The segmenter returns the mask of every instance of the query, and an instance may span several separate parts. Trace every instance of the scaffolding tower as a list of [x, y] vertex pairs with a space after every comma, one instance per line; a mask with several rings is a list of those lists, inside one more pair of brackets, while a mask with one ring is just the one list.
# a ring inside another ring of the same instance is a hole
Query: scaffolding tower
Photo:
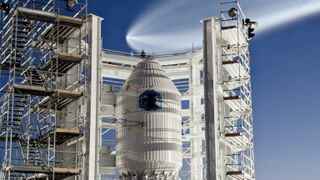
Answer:
[[76, 3], [73, 7], [65, 1], [59, 0], [5, 0], [3, 4], [5, 8], [1, 15], [1, 29], [0, 64], [1, 68], [0, 129], [0, 145], [4, 153], [1, 153], [1, 179], [62, 179], [70, 177], [80, 177], [83, 158], [81, 143], [67, 144], [71, 140], [77, 139], [83, 135], [84, 120], [79, 114], [79, 104], [83, 98], [86, 81], [86, 50], [83, 33], [86, 26], [83, 26], [87, 17], [87, 4], [86, 0]]
[[239, 4], [239, 0], [220, 0], [220, 13], [221, 15], [219, 19], [213, 18], [204, 21], [204, 37], [205, 45], [204, 49], [206, 89], [206, 124], [207, 152], [208, 174], [208, 180], [255, 180], [254, 165], [253, 136], [252, 102], [251, 89], [249, 45], [251, 26], [248, 21], [251, 21], [245, 17]]

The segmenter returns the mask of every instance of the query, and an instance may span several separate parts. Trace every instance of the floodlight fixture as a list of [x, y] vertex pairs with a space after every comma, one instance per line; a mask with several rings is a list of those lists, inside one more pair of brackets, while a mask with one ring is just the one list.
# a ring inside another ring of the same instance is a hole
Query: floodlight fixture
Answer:
[[228, 15], [233, 18], [237, 16], [238, 14], [238, 10], [237, 9], [233, 7], [234, 8], [232, 8], [228, 11]]
[[4, 2], [0, 4], [0, 10], [5, 12], [7, 15], [9, 12], [9, 4], [8, 3], [4, 3]]
[[78, 4], [78, 0], [67, 0], [67, 5], [66, 9], [70, 11], [71, 11], [74, 6]]

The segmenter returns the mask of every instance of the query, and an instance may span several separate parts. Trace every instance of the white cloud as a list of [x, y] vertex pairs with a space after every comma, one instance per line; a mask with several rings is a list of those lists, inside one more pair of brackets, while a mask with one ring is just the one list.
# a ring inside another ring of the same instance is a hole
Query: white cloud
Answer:
[[[127, 42], [131, 48], [138, 51], [144, 49], [150, 52], [159, 52], [179, 50], [190, 49], [192, 45], [201, 46], [202, 42], [202, 26], [199, 21], [211, 16], [218, 16], [218, 5], [215, 0], [159, 0], [139, 15], [132, 25], [127, 34]], [[289, 1], [285, 0], [249, 0], [247, 1], [243, 1], [243, 8], [248, 17], [259, 22], [259, 32], [262, 32], [290, 22], [297, 19], [316, 13], [320, 11], [320, 0], [293, 0]]]

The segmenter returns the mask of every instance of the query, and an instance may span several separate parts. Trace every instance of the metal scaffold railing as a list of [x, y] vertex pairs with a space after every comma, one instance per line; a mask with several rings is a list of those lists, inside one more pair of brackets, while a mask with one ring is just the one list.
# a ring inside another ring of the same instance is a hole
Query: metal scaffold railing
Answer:
[[85, 38], [85, 24], [87, 16], [87, 4], [86, 0], [81, 1], [71, 4], [67, 1], [53, 0], [41, 1], [19, 0], [6, 0], [2, 3], [1, 36], [0, 56], [1, 76], [1, 89], [0, 142], [2, 152], [1, 179], [61, 179], [72, 176], [80, 177], [81, 159], [81, 143], [70, 146], [65, 145], [68, 141], [82, 136], [83, 123], [78, 113], [77, 108], [83, 94], [82, 90], [85, 85], [83, 77], [87, 63], [85, 58], [87, 49], [82, 45]]
[[250, 70], [249, 41], [252, 35], [252, 32], [248, 32], [252, 22], [245, 17], [238, 0], [220, 0], [220, 15], [221, 37], [222, 41], [221, 46], [221, 65], [224, 70], [224, 74], [222, 78], [223, 102], [219, 105], [224, 106], [224, 118], [221, 120], [224, 127], [221, 131], [223, 140], [226, 144], [223, 149], [225, 160], [225, 179], [230, 180], [255, 180], [254, 165], [253, 142], [252, 100], [251, 91]]

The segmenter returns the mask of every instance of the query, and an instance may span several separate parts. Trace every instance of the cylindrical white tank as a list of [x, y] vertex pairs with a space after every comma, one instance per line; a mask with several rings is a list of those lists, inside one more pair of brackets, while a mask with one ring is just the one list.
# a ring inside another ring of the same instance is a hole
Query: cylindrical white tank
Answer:
[[165, 178], [173, 180], [177, 178], [178, 173], [182, 165], [181, 114], [181, 96], [171, 80], [167, 76], [159, 63], [155, 59], [141, 61], [134, 70], [120, 91], [117, 100], [117, 137], [116, 160], [116, 165], [122, 176], [132, 177], [136, 176], [139, 179], [152, 179]]

